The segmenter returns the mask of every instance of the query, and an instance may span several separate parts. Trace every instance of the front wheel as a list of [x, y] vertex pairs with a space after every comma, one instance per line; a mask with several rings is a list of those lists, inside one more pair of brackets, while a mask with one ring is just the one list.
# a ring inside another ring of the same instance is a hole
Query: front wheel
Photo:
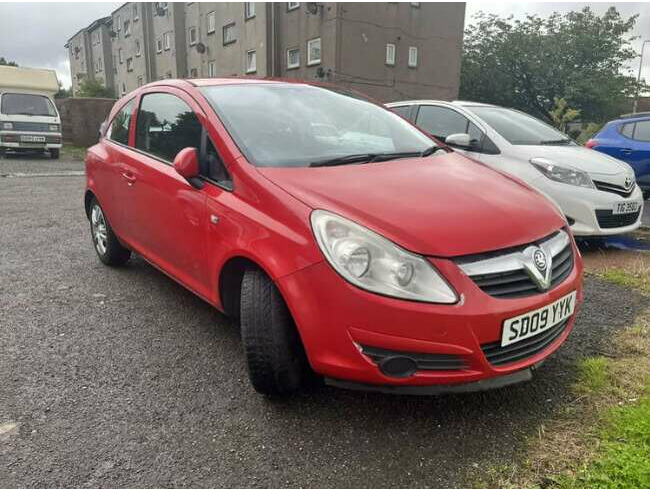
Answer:
[[242, 341], [247, 361], [250, 380], [257, 391], [266, 395], [285, 395], [299, 390], [305, 386], [308, 380], [312, 376], [301, 340], [288, 308], [274, 283], [261, 269], [249, 269], [244, 274], [241, 287], [241, 297], [240, 316]]
[[53, 149], [49, 150], [51, 158], [54, 159], [59, 159], [60, 154], [60, 150], [58, 149]]
[[107, 220], [102, 209], [97, 200], [93, 197], [90, 210], [90, 227], [95, 251], [102, 262], [107, 265], [116, 266], [122, 265], [130, 259], [131, 251], [122, 246], [114, 233]]

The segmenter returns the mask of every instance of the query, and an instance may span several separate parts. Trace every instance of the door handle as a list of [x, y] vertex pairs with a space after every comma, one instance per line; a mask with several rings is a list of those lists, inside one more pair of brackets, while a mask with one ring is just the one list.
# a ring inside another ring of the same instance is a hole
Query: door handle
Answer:
[[135, 183], [136, 179], [134, 175], [126, 172], [124, 172], [123, 174], [122, 172], [122, 177], [127, 181], [127, 185], [131, 186]]
[[634, 150], [628, 148], [624, 148], [620, 150], [622, 154], [627, 155], [631, 154]]

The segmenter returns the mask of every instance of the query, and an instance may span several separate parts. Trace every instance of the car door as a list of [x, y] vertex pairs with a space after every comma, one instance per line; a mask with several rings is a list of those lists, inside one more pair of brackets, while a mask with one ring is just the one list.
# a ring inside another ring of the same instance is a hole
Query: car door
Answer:
[[138, 156], [127, 161], [124, 171], [134, 179], [130, 188], [136, 202], [132, 213], [133, 239], [138, 251], [155, 264], [181, 282], [201, 295], [206, 296], [209, 289], [206, 261], [206, 197], [204, 191], [195, 187], [177, 173], [173, 166], [174, 159], [180, 150], [189, 147], [200, 149], [205, 117], [201, 109], [191, 96], [178, 89], [157, 87], [143, 93], [140, 99], [135, 121], [135, 149]]
[[635, 172], [638, 183], [646, 188], [650, 187], [650, 120], [644, 120], [642, 121], [637, 121], [634, 127], [630, 138], [623, 135], [626, 143], [619, 150], [620, 154], [619, 158], [632, 166]]
[[127, 158], [132, 151], [129, 146], [132, 124], [132, 116], [135, 106], [135, 97], [122, 105], [111, 121], [103, 140], [105, 152], [102, 159], [102, 165], [97, 165], [94, 173], [95, 186], [100, 202], [112, 227], [118, 236], [128, 242], [130, 241], [130, 234], [128, 225], [129, 201], [131, 195], [125, 185], [123, 174], [123, 167]]

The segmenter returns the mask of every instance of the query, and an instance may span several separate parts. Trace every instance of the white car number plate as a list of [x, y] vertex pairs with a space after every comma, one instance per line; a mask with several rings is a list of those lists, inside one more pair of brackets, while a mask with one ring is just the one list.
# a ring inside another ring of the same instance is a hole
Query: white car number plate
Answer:
[[43, 136], [24, 135], [20, 137], [22, 142], [35, 143], [44, 143], [45, 141], [45, 137]]
[[640, 206], [640, 203], [636, 201], [623, 201], [615, 203], [613, 210], [613, 215], [633, 213], [637, 212]]
[[576, 290], [569, 294], [539, 309], [505, 320], [502, 333], [501, 346], [503, 347], [520, 341], [540, 334], [570, 317], [575, 310]]

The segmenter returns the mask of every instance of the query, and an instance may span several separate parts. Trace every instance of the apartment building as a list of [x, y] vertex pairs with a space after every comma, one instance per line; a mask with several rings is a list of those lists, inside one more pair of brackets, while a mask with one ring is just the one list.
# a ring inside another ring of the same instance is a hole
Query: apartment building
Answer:
[[109, 87], [113, 85], [112, 44], [110, 39], [111, 25], [111, 17], [108, 16], [95, 21], [87, 27], [79, 31], [69, 39], [65, 46], [68, 51], [72, 78], [72, 89], [74, 94], [78, 93], [81, 82], [86, 78], [101, 80], [104, 85]]
[[[297, 2], [131, 2], [123, 5], [111, 14], [111, 46], [115, 93], [120, 95], [150, 81], [166, 78], [240, 76], [277, 77], [330, 82], [361, 91], [381, 101], [415, 98], [455, 99], [458, 94], [465, 4], [404, 2], [373, 3]], [[73, 81], [82, 70], [81, 61], [73, 57], [77, 51], [70, 50], [70, 62]], [[72, 37], [68, 44], [83, 44], [91, 31], [84, 29]]]

